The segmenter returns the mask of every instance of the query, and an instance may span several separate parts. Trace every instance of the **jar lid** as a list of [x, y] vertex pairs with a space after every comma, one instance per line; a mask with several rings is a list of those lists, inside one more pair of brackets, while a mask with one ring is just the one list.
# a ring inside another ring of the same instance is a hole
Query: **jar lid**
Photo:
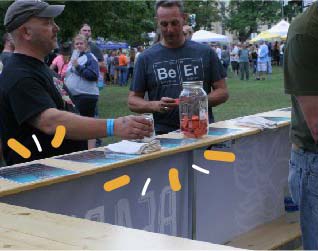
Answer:
[[196, 88], [201, 88], [203, 85], [203, 81], [186, 81], [182, 83], [183, 87], [193, 88], [198, 87]]

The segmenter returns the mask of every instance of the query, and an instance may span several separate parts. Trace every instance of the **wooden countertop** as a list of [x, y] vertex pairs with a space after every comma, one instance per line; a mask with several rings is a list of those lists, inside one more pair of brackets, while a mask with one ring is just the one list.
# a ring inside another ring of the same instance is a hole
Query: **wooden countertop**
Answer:
[[148, 249], [167, 249], [172, 250], [176, 249], [189, 250], [223, 250], [228, 249], [233, 250], [233, 247], [213, 244], [160, 234], [153, 233], [140, 230], [131, 229], [118, 226], [60, 215], [37, 210], [0, 203], [0, 249], [30, 249], [28, 250], [41, 249], [45, 250], [52, 249], [102, 249], [106, 250], [123, 249], [133, 249], [137, 250]]
[[[0, 197], [21, 192], [39, 187], [47, 186], [56, 183], [68, 181], [82, 176], [91, 175], [99, 172], [103, 172], [109, 170], [154, 159], [178, 153], [192, 150], [226, 141], [260, 133], [260, 129], [248, 127], [236, 126], [234, 120], [228, 120], [211, 124], [210, 126], [221, 128], [225, 128], [240, 129], [240, 131], [236, 131], [222, 136], [206, 136], [198, 141], [170, 149], [165, 149], [152, 153], [138, 156], [137, 158], [119, 161], [115, 163], [100, 165], [100, 166], [92, 164], [69, 161], [54, 158], [50, 158], [27, 163], [40, 163], [69, 170], [77, 171], [79, 173], [59, 177], [51, 178], [31, 183], [25, 183], [23, 184], [14, 182], [4, 179], [0, 179]], [[254, 116], [283, 117], [290, 118], [291, 114], [290, 111], [273, 110], [273, 111], [256, 114]], [[184, 137], [179, 133], [169, 133], [169, 134], [157, 136], [160, 138], [168, 138], [172, 139]], [[278, 122], [278, 128], [281, 127], [288, 126], [290, 122], [288, 121]], [[94, 149], [95, 150], [104, 151], [103, 147]], [[16, 166], [22, 166], [26, 163], [15, 165]], [[71, 154], [77, 154], [77, 152]]]

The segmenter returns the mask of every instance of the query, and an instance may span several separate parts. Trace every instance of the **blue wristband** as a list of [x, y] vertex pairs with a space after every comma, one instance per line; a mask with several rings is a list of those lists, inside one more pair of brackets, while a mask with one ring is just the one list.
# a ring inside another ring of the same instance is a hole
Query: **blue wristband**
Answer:
[[108, 119], [106, 120], [107, 130], [107, 136], [113, 136], [114, 134], [114, 119]]
[[114, 134], [114, 119], [111, 119], [111, 122], [110, 133], [113, 137]]

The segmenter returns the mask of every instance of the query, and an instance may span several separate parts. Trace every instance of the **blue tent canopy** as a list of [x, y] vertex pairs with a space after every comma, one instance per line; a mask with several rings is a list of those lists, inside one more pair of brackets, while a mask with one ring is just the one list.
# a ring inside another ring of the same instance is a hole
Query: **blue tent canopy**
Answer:
[[97, 41], [96, 44], [100, 49], [105, 50], [117, 50], [121, 48], [124, 49], [129, 48], [128, 44], [123, 42], [110, 42], [112, 41], [105, 42]]

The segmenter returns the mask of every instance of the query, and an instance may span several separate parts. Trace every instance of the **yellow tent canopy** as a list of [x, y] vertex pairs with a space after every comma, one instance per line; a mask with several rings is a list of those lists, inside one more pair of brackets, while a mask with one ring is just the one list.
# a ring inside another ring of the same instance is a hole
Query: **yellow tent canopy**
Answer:
[[269, 33], [265, 31], [266, 32], [262, 32], [256, 36], [256, 37], [249, 41], [252, 43], [259, 42], [257, 41], [263, 40], [268, 41], [279, 40], [281, 39], [281, 36], [277, 34], [275, 34]]

